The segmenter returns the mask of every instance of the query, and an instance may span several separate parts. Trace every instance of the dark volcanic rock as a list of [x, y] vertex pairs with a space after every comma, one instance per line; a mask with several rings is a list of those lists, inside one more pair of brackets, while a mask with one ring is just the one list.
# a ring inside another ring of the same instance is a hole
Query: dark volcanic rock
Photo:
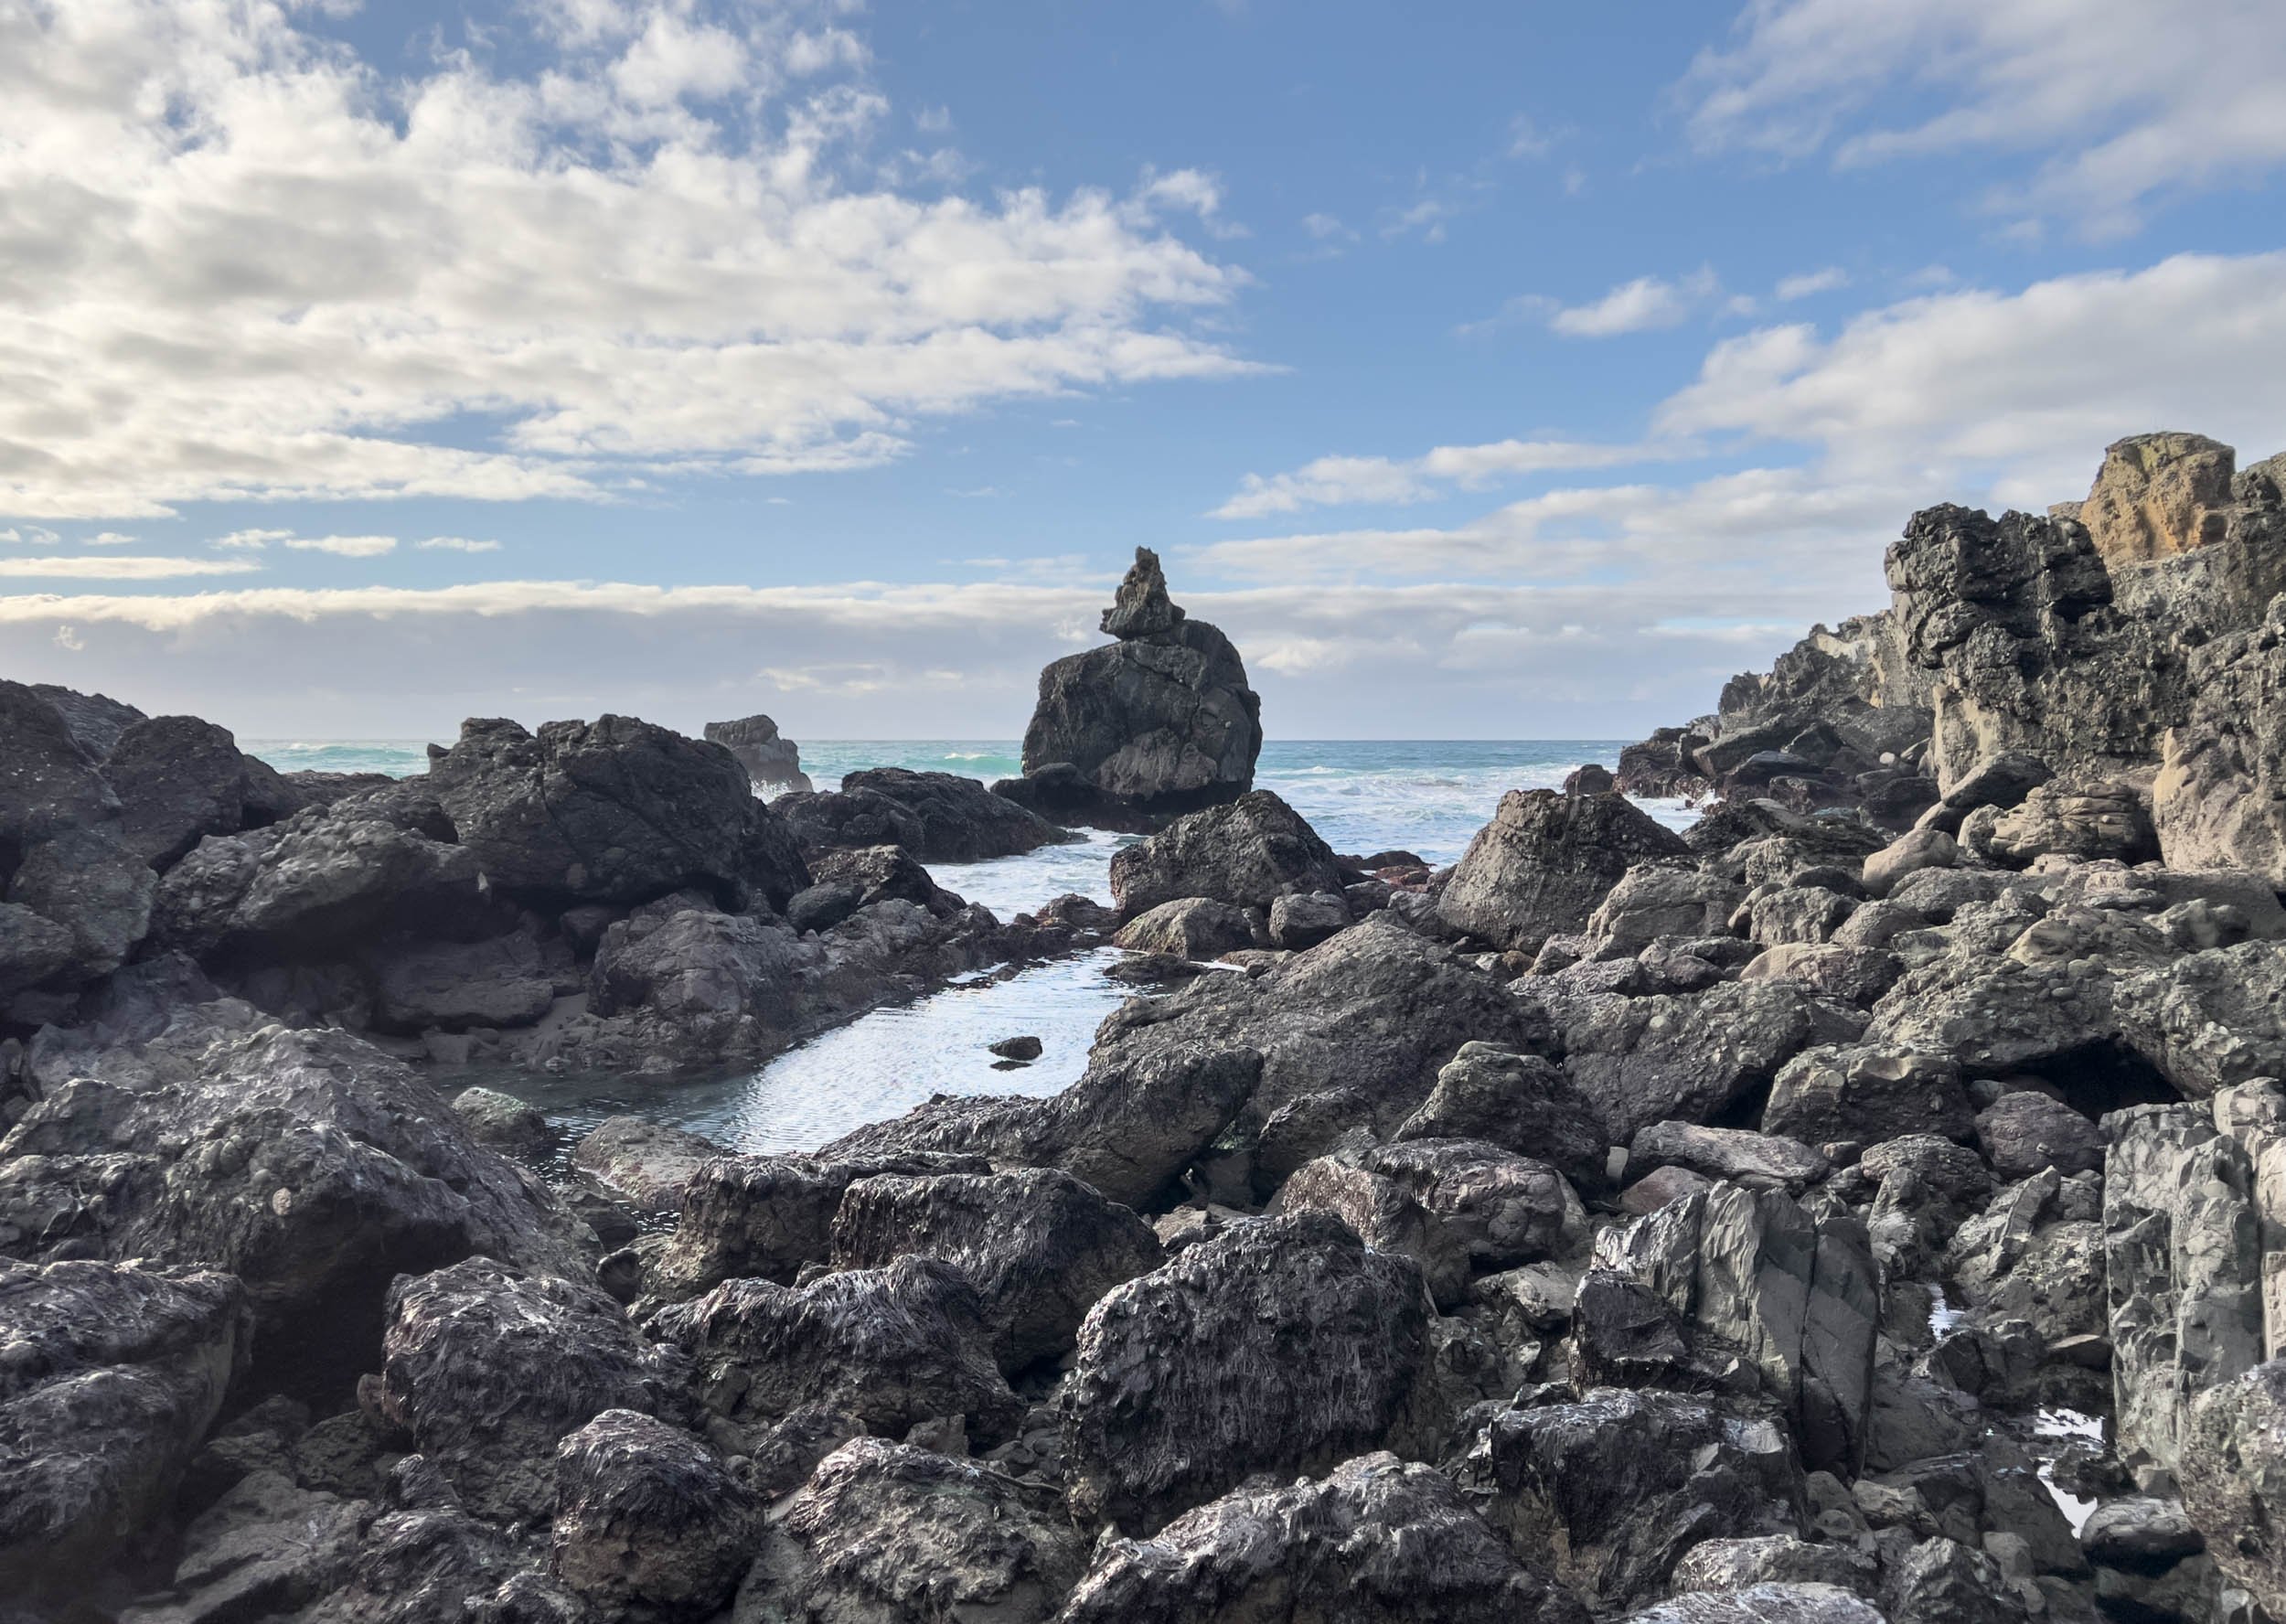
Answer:
[[1506, 1410], [1490, 1419], [1459, 1465], [1459, 1486], [1517, 1550], [1554, 1552], [1557, 1576], [1592, 1605], [1617, 1608], [1657, 1595], [1682, 1555], [1705, 1539], [1798, 1532], [1802, 1482], [1784, 1430], [1770, 1421], [1736, 1418], [1711, 1403], [1663, 1393], [1597, 1388], [1569, 1403]]
[[53, 709], [72, 739], [90, 761], [104, 761], [127, 729], [147, 718], [138, 708], [101, 694], [84, 694], [53, 684], [31, 684], [28, 690]]
[[1130, 919], [1162, 903], [1186, 897], [1202, 897], [1238, 907], [1266, 907], [1287, 893], [1340, 892], [1343, 875], [1329, 846], [1281, 798], [1267, 791], [1250, 791], [1228, 804], [1182, 817], [1152, 838], [1113, 854], [1109, 881], [1123, 917]]
[[836, 792], [789, 795], [774, 803], [772, 807], [806, 850], [896, 845], [922, 862], [970, 862], [1019, 854], [1070, 839], [1068, 833], [1006, 797], [996, 796], [977, 780], [952, 774], [881, 767], [849, 774]]
[[1629, 1616], [1624, 1624], [1891, 1624], [1882, 1612], [1852, 1591], [1829, 1584], [1766, 1582], [1733, 1590], [1682, 1592], [1666, 1601]]
[[1230, 798], [1250, 787], [1262, 741], [1258, 696], [1249, 688], [1239, 654], [1219, 629], [1186, 617], [1167, 601], [1155, 554], [1138, 548], [1137, 562], [1105, 625], [1120, 641], [1053, 662], [1041, 673], [1038, 703], [1023, 740], [1024, 778], [999, 787], [1047, 817], [1087, 819], [1109, 813], [1175, 814]]
[[1853, 1042], [1864, 1028], [1864, 1016], [1787, 981], [1726, 983], [1697, 996], [1597, 997], [1554, 1008], [1568, 1074], [1600, 1111], [1615, 1139], [1630, 1139], [1641, 1127], [1661, 1120], [1706, 1121], [1771, 1079], [1787, 1062], [1812, 1044]]
[[406, 1436], [423, 1457], [442, 1469], [471, 1510], [501, 1522], [543, 1517], [553, 1503], [558, 1441], [607, 1410], [674, 1411], [689, 1372], [680, 1355], [637, 1338], [613, 1300], [593, 1287], [517, 1273], [486, 1258], [472, 1258], [422, 1277], [401, 1277], [391, 1286], [381, 1373], [370, 1401], [379, 1418]]
[[885, 1439], [855, 1438], [827, 1457], [774, 1523], [743, 1593], [739, 1617], [785, 1620], [787, 1624], [858, 1624], [860, 1620], [989, 1619], [996, 1624], [1047, 1624], [1084, 1567], [1085, 1551], [1052, 1494], [984, 1466]]
[[732, 752], [756, 788], [782, 788], [805, 792], [814, 787], [808, 775], [801, 770], [798, 747], [794, 741], [781, 737], [777, 723], [766, 715], [758, 714], [737, 720], [705, 723], [702, 737], [708, 742], [721, 744]]
[[1080, 1330], [1078, 1356], [1064, 1398], [1064, 1447], [1074, 1512], [1149, 1531], [1181, 1511], [1223, 1492], [1255, 1470], [1312, 1471], [1378, 1444], [1409, 1390], [1422, 1352], [1428, 1306], [1418, 1270], [1410, 1261], [1368, 1251], [1346, 1224], [1327, 1213], [1306, 1213], [1243, 1224], [1187, 1250], [1161, 1269], [1114, 1289], [1092, 1309]]
[[2198, 648], [2190, 656], [2194, 699], [2186, 719], [2165, 735], [2163, 765], [2151, 791], [2157, 838], [2168, 864], [2180, 868], [2241, 867], [2261, 874], [2273, 885], [2286, 887], [2286, 681], [2285, 618], [2274, 604], [2264, 624]]
[[1459, 1139], [1419, 1139], [1397, 1145], [1345, 1144], [1298, 1169], [1278, 1191], [1279, 1212], [1326, 1211], [1340, 1216], [1374, 1250], [1412, 1257], [1420, 1266], [1435, 1301], [1448, 1309], [1463, 1300], [1470, 1276], [1549, 1258], [1586, 1234], [1585, 1214], [1563, 1176], [1549, 1165], [1483, 1142]]
[[1867, 1146], [1910, 1134], [1929, 1133], [1965, 1142], [1975, 1135], [1976, 1122], [1957, 1066], [1946, 1058], [1909, 1049], [1868, 1046], [1818, 1048], [1796, 1056], [1779, 1072], [1762, 1116], [1762, 1130], [1814, 1145], [1848, 1141]]
[[59, 1043], [44, 1062], [54, 1080], [0, 1145], [0, 1252], [35, 1261], [92, 1255], [226, 1268], [242, 1278], [262, 1321], [261, 1358], [283, 1380], [338, 1385], [379, 1358], [383, 1289], [396, 1273], [420, 1273], [476, 1253], [566, 1277], [582, 1270], [585, 1238], [537, 1179], [477, 1144], [443, 1099], [401, 1063], [342, 1031], [293, 1031], [262, 1023], [246, 1005], [226, 1002], [176, 1011], [164, 1035], [105, 1051]]
[[1133, 952], [1198, 961], [1213, 959], [1225, 953], [1255, 946], [1254, 928], [1245, 909], [1203, 897], [1186, 897], [1162, 903], [1141, 913], [1120, 927], [1114, 943]]
[[1426, 1101], [1394, 1131], [1397, 1141], [1425, 1138], [1479, 1139], [1547, 1160], [1582, 1189], [1597, 1190], [1608, 1181], [1607, 1164], [1612, 1141], [1599, 1111], [1560, 1066], [1538, 1055], [1524, 1054], [1490, 1042], [1466, 1042], [1439, 1072]]
[[253, 1331], [243, 1292], [228, 1275], [76, 1260], [33, 1266], [0, 1258], [0, 1347], [6, 1349], [0, 1378], [0, 1591], [17, 1600], [57, 1599], [93, 1585], [115, 1557], [137, 1554], [164, 1517], [180, 1478], [245, 1362]]
[[1443, 1624], [1585, 1624], [1586, 1614], [1571, 1597], [1523, 1566], [1439, 1472], [1383, 1452], [1349, 1459], [1318, 1481], [1240, 1490], [1183, 1514], [1148, 1540], [1117, 1540], [1106, 1547], [1060, 1617], [1063, 1624], [1394, 1624], [1432, 1618]]
[[693, 1301], [663, 1309], [646, 1322], [646, 1334], [689, 1352], [697, 1364], [700, 1395], [720, 1414], [741, 1423], [770, 1422], [812, 1405], [836, 1408], [860, 1419], [869, 1430], [897, 1433], [933, 1418], [962, 1416], [976, 1434], [996, 1437], [1010, 1426], [1021, 1409], [993, 1359], [985, 1302], [964, 1273], [935, 1259], [905, 1256], [882, 1269], [833, 1273], [798, 1290], [755, 1279], [732, 1279]]
[[752, 1560], [761, 1514], [751, 1495], [698, 1440], [642, 1413], [610, 1409], [563, 1438], [557, 1449], [551, 1550], [553, 1573], [568, 1588], [612, 1616], [664, 1620], [708, 1619], [729, 1599]]
[[413, 1033], [433, 1030], [458, 1031], [473, 1027], [514, 1027], [530, 1024], [548, 1013], [556, 995], [556, 978], [536, 938], [521, 931], [475, 943], [429, 943], [405, 946], [377, 954], [371, 962], [374, 1024], [389, 1031]]
[[650, 1269], [650, 1289], [657, 1301], [685, 1301], [732, 1278], [758, 1277], [790, 1286], [807, 1263], [824, 1263], [830, 1254], [832, 1224], [847, 1189], [858, 1181], [881, 1175], [929, 1176], [940, 1173], [988, 1171], [980, 1158], [921, 1154], [839, 1158], [830, 1156], [723, 1157], [706, 1162], [685, 1181], [677, 1227]]
[[1070, 1175], [1051, 1169], [990, 1175], [877, 1176], [850, 1184], [833, 1223], [833, 1263], [837, 1268], [879, 1268], [905, 1255], [934, 1257], [959, 1267], [983, 1295], [1003, 1366], [1010, 1372], [1067, 1350], [1087, 1309], [1109, 1288], [1159, 1266], [1164, 1257], [1150, 1226], [1127, 1208], [1109, 1202]]
[[1438, 900], [1438, 914], [1448, 926], [1502, 948], [1534, 951], [1547, 935], [1579, 931], [1632, 865], [1649, 859], [1684, 855], [1684, 842], [1618, 795], [1565, 796], [1551, 791], [1511, 791], [1503, 796], [1493, 820], [1475, 837]]
[[2220, 1382], [2195, 1398], [2180, 1468], [2185, 1509], [2195, 1523], [2209, 1536], [2206, 1544], [2225, 1574], [2274, 1615], [2286, 1611], [2286, 1538], [2281, 1537], [2281, 1513], [2286, 1512], [2286, 1362], [2271, 1361], [2229, 1381]]
[[276, 777], [271, 770], [240, 755], [229, 731], [192, 716], [169, 716], [137, 722], [123, 732], [102, 766], [103, 775], [122, 801], [122, 839], [146, 862], [162, 871], [188, 852], [205, 835], [230, 835], [245, 826], [251, 775]]
[[496, 886], [534, 901], [640, 903], [688, 886], [709, 892], [729, 908], [755, 903], [781, 909], [811, 878], [789, 835], [751, 788], [744, 770], [724, 747], [696, 742], [636, 719], [605, 716], [593, 722], [550, 722], [535, 735], [511, 721], [470, 721], [454, 747], [432, 765], [427, 785], [449, 813], [462, 846], [477, 858]]
[[2083, 1114], [2044, 1094], [2025, 1089], [2005, 1095], [1975, 1118], [1976, 1138], [1987, 1159], [2004, 1179], [2026, 1178], [2052, 1167], [2066, 1175], [2101, 1170], [2105, 1159], [2105, 1137], [2097, 1124]]

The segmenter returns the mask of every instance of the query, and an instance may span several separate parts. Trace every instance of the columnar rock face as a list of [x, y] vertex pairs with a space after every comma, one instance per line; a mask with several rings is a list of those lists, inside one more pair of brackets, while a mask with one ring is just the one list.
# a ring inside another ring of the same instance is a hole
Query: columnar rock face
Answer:
[[777, 723], [768, 715], [758, 714], [732, 721], [708, 722], [703, 729], [703, 737], [730, 750], [757, 789], [810, 790], [813, 785], [808, 775], [801, 770], [799, 746], [793, 741], [781, 736]]
[[1449, 879], [1438, 903], [1439, 916], [1451, 927], [1500, 947], [1533, 951], [1551, 935], [1579, 932], [1631, 866], [1647, 859], [1684, 855], [1689, 849], [1682, 840], [1618, 794], [1565, 796], [1553, 791], [1512, 791], [1503, 796], [1492, 822], [1478, 834]]
[[2160, 849], [2170, 866], [2187, 868], [2237, 867], [2251, 871], [2286, 889], [2286, 605], [2275, 600], [2263, 625], [2221, 638], [2192, 652], [2189, 669], [2195, 696], [2182, 721], [2165, 733], [2162, 767], [2152, 787], [2152, 811]]
[[1249, 688], [1239, 653], [1216, 627], [1191, 619], [1170, 601], [1157, 554], [1138, 547], [1136, 561], [1102, 625], [1117, 642], [1052, 663], [1041, 675], [1038, 704], [1022, 743], [1025, 777], [999, 787], [1049, 817], [1075, 820], [1164, 816], [1233, 798], [1251, 786], [1262, 740], [1259, 697]]

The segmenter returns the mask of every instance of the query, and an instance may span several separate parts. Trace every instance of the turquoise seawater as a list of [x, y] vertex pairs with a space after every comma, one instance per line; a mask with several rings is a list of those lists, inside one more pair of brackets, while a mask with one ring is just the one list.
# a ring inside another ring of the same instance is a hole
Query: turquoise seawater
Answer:
[[[900, 1115], [936, 1094], [1052, 1094], [1079, 1077], [1096, 1025], [1134, 991], [1102, 974], [1116, 955], [1104, 952], [946, 988], [906, 1005], [885, 1008], [791, 1050], [759, 1070], [677, 1082], [606, 1076], [486, 1080], [529, 1098], [572, 1136], [609, 1114], [633, 1113], [702, 1133], [729, 1148], [752, 1153], [809, 1149], [866, 1123]], [[1277, 792], [1339, 851], [1358, 855], [1403, 848], [1437, 865], [1455, 861], [1510, 788], [1555, 787], [1582, 763], [1616, 764], [1619, 741], [1295, 741], [1266, 743], [1257, 766], [1257, 785]], [[1109, 857], [1135, 836], [1095, 833], [1083, 841], [988, 862], [931, 867], [937, 882], [1005, 918], [1074, 892], [1107, 903]], [[831, 741], [803, 743], [802, 763], [821, 789], [836, 787], [843, 775], [874, 765], [959, 773], [988, 782], [1019, 772], [1019, 745], [1004, 741]], [[424, 741], [250, 741], [247, 747], [280, 768], [419, 774], [428, 765]], [[1023, 1069], [996, 1069], [988, 1044], [1021, 1033], [1042, 1039], [1043, 1057]], [[1679, 828], [1695, 816], [1678, 804], [1645, 802], [1647, 811]]]

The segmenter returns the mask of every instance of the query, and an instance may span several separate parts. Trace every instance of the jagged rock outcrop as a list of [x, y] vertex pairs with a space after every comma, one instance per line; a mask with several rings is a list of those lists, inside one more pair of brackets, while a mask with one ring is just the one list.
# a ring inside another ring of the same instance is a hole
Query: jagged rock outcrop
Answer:
[[882, 767], [849, 774], [834, 792], [788, 794], [773, 803], [773, 810], [807, 852], [880, 846], [899, 847], [919, 861], [964, 863], [1018, 854], [1071, 839], [1070, 834], [974, 779], [951, 774]]
[[247, 1361], [254, 1330], [243, 1290], [225, 1273], [67, 1260], [37, 1266], [0, 1258], [0, 1346], [6, 1350], [0, 1383], [0, 1592], [15, 1602], [64, 1601], [91, 1585], [114, 1558], [142, 1555], [163, 1519], [183, 1473]]
[[556, 1502], [558, 1442], [609, 1410], [678, 1414], [690, 1369], [680, 1354], [636, 1337], [614, 1301], [591, 1287], [518, 1273], [486, 1258], [472, 1258], [426, 1275], [400, 1277], [390, 1287], [379, 1378], [368, 1391], [374, 1414], [445, 1475], [465, 1505], [497, 1522], [541, 1519]]
[[776, 721], [767, 715], [757, 714], [736, 720], [705, 723], [702, 737], [708, 742], [721, 744], [732, 753], [756, 789], [782, 789], [807, 793], [815, 787], [808, 775], [801, 769], [799, 747], [794, 741], [782, 737]]
[[834, 1273], [799, 1289], [754, 1279], [732, 1279], [692, 1301], [662, 1309], [646, 1322], [646, 1334], [684, 1350], [696, 1364], [699, 1394], [715, 1412], [742, 1424], [766, 1423], [813, 1406], [844, 1411], [872, 1431], [898, 1433], [935, 1417], [963, 1417], [976, 1436], [996, 1437], [1010, 1426], [1020, 1408], [993, 1357], [986, 1302], [963, 1273], [934, 1259], [905, 1255], [884, 1268]]
[[1481, 1140], [1546, 1160], [1581, 1189], [1594, 1191], [1608, 1181], [1607, 1164], [1613, 1139], [1600, 1112], [1561, 1067], [1545, 1058], [1486, 1042], [1465, 1042], [1443, 1068], [1423, 1105], [1394, 1131], [1394, 1139], [1452, 1138]]
[[2193, 1406], [2179, 1467], [2185, 1508], [2196, 1527], [2215, 1536], [2201, 1541], [2223, 1572], [2274, 1616], [2286, 1608], [2286, 1362], [2273, 1360], [2226, 1379], [2218, 1375], [2190, 1396]]
[[1458, 1466], [1460, 1489], [1517, 1551], [1551, 1551], [1556, 1574], [1581, 1599], [1600, 1609], [1644, 1602], [1659, 1594], [1682, 1555], [1703, 1540], [1799, 1532], [1803, 1485], [1784, 1429], [1770, 1420], [1735, 1417], [1714, 1402], [1662, 1393], [1598, 1387], [1570, 1400], [1502, 1410], [1485, 1423]]
[[479, 860], [494, 886], [532, 901], [640, 903], [688, 887], [705, 891], [732, 910], [754, 903], [779, 910], [810, 878], [789, 834], [752, 790], [745, 772], [726, 748], [693, 741], [636, 719], [605, 715], [593, 722], [550, 722], [534, 734], [508, 720], [468, 721], [454, 745], [433, 764], [426, 785], [450, 817], [461, 848]]
[[2152, 787], [2152, 811], [2159, 847], [2170, 866], [2189, 869], [2227, 867], [2249, 870], [2286, 889], [2286, 605], [2275, 600], [2262, 625], [2216, 640], [2190, 654], [2190, 679], [2195, 694], [2183, 720], [2164, 735], [2162, 765]]
[[1218, 1238], [1191, 1247], [1160, 1269], [1114, 1289], [1094, 1307], [1080, 1330], [1077, 1359], [1063, 1398], [1063, 1443], [1074, 1512], [1148, 1533], [1258, 1471], [1312, 1471], [1378, 1445], [1406, 1395], [1421, 1356], [1428, 1307], [1419, 1270], [1410, 1260], [1370, 1251], [1341, 1219], [1319, 1211], [1240, 1224]]
[[752, 1561], [761, 1512], [747, 1489], [695, 1437], [638, 1411], [607, 1410], [561, 1439], [555, 1455], [551, 1564], [554, 1576], [604, 1617], [668, 1621], [708, 1619], [730, 1598]]
[[2112, 571], [2172, 558], [2226, 538], [2236, 455], [2230, 447], [2198, 434], [2163, 432], [2124, 438], [2106, 448], [2105, 459], [2085, 500], [2051, 508], [2052, 517], [2074, 518], [2086, 529], [2106, 566]]
[[1149, 549], [1138, 548], [1136, 560], [1102, 625], [1117, 642], [1052, 662], [1041, 674], [1038, 703], [1023, 741], [1024, 776], [994, 788], [1052, 820], [1124, 827], [1230, 799], [1250, 788], [1262, 741], [1259, 698], [1249, 687], [1239, 653], [1217, 628], [1189, 617], [1169, 598], [1159, 560]]
[[1341, 892], [1344, 875], [1329, 846], [1283, 800], [1269, 791], [1249, 791], [1230, 804], [1186, 815], [1148, 839], [1113, 854], [1109, 882], [1124, 917], [1131, 919], [1154, 907], [1184, 898], [1200, 897], [1240, 908], [1268, 907], [1284, 895]]
[[262, 1325], [259, 1355], [281, 1384], [337, 1392], [379, 1353], [383, 1289], [395, 1273], [418, 1274], [476, 1253], [567, 1278], [582, 1271], [590, 1240], [535, 1177], [480, 1147], [443, 1099], [403, 1065], [346, 1032], [289, 1031], [262, 1022], [247, 1006], [227, 1001], [171, 1011], [160, 1034], [109, 1051], [59, 1048], [53, 1082], [0, 1143], [0, 1253], [34, 1262], [91, 1255], [227, 1269], [243, 1281]]
[[802, 1624], [839, 1624], [873, 1619], [988, 1618], [1000, 1624], [1042, 1624], [1053, 1618], [1085, 1565], [1085, 1551], [1052, 1492], [977, 1463], [879, 1438], [854, 1438], [827, 1457], [772, 1526], [744, 1587], [738, 1616]]
[[1164, 1256], [1148, 1223], [1063, 1171], [1035, 1169], [989, 1175], [949, 1173], [918, 1177], [881, 1175], [852, 1182], [843, 1197], [832, 1226], [832, 1262], [838, 1268], [879, 1268], [906, 1255], [937, 1258], [960, 1269], [982, 1293], [1003, 1368], [1012, 1371], [1066, 1352], [1087, 1309], [1111, 1287], [1159, 1267]]
[[1617, 794], [1566, 796], [1551, 791], [1511, 791], [1503, 796], [1492, 821], [1476, 836], [1438, 897], [1437, 914], [1448, 927], [1500, 947], [1532, 952], [1549, 935], [1580, 931], [1632, 865], [1648, 859], [1684, 855], [1685, 842]]
[[1586, 1614], [1572, 1597], [1519, 1562], [1441, 1473], [1383, 1452], [1351, 1458], [1317, 1480], [1235, 1491], [1181, 1515], [1148, 1540], [1118, 1540], [1104, 1549], [1060, 1617], [1061, 1624], [1391, 1624], [1430, 1617], [1447, 1624], [1586, 1624]]

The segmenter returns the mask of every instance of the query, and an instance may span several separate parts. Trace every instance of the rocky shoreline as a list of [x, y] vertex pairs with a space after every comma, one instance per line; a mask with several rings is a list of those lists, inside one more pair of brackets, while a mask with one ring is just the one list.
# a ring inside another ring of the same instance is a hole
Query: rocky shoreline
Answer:
[[[427, 1624], [1507, 1621], [1868, 1624], [2286, 1621], [2286, 524], [2280, 467], [2185, 434], [2114, 445], [2088, 499], [2041, 518], [1928, 509], [1889, 552], [1893, 603], [1726, 687], [1717, 710], [1555, 792], [1512, 793], [1456, 866], [1337, 853], [1253, 775], [1260, 712], [1229, 639], [1181, 614], [1146, 553], [1104, 618], [1113, 644], [1050, 666], [1017, 783], [883, 771], [764, 803], [732, 750], [781, 744], [764, 718], [709, 743], [639, 721], [470, 722], [421, 778], [372, 782], [273, 773], [209, 723], [0, 682], [0, 1624]], [[537, 1119], [507, 1091], [439, 1092], [463, 1063], [654, 1075], [746, 1062], [953, 976], [1096, 945], [1115, 935], [1141, 994], [1103, 1022], [1081, 1080], [1052, 1099], [945, 1097], [800, 1156], [739, 1156], [645, 1124], [605, 1124], [553, 1184], [529, 1164]], [[1070, 897], [1005, 923], [937, 887], [924, 866], [1032, 849], [1075, 820], [1148, 832], [1113, 861], [1113, 910]], [[1683, 835], [1648, 817], [1626, 792], [1706, 796]]]

